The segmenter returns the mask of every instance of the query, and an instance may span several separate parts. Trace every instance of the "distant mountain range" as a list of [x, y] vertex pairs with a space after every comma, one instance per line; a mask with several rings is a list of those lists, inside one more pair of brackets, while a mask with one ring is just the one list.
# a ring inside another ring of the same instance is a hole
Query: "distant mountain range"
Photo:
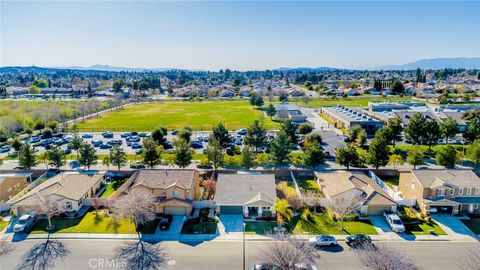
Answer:
[[443, 58], [425, 59], [401, 65], [394, 65], [381, 67], [374, 69], [391, 70], [413, 70], [418, 68], [423, 69], [430, 69], [434, 70], [448, 68], [452, 68], [457, 69], [461, 68], [470, 69], [480, 69], [480, 57], [474, 57], [470, 58], [462, 57], [456, 58]]
[[[429, 69], [434, 70], [438, 69], [451, 68], [480, 69], [480, 57], [473, 57], [469, 58], [463, 57], [459, 57], [455, 58], [443, 58], [425, 59], [401, 65], [393, 65], [374, 68], [366, 68], [369, 70], [413, 70], [418, 68], [423, 69]], [[139, 68], [121, 67], [105, 65], [94, 65], [87, 67], [76, 66], [62, 67], [38, 67], [34, 66], [24, 67], [18, 66], [0, 67], [0, 71], [33, 71], [61, 69], [79, 70], [88, 71], [125, 72], [135, 72], [154, 71], [158, 72], [172, 70], [183, 70], [176, 68]], [[349, 70], [348, 69], [331, 67], [296, 67], [292, 68], [288, 67], [279, 67], [272, 70], [279, 71], [296, 71], [301, 72], [324, 71]], [[200, 69], [187, 69], [190, 71], [207, 71]]]

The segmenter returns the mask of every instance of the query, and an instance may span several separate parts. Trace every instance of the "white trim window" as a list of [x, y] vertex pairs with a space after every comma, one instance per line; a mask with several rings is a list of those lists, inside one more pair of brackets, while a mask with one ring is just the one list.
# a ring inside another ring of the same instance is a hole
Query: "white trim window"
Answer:
[[466, 195], [471, 195], [472, 189], [473, 188], [469, 187], [467, 189]]
[[464, 192], [463, 188], [460, 188], [458, 192], [459, 195], [463, 195], [463, 190]]
[[475, 195], [480, 195], [480, 187], [475, 187]]

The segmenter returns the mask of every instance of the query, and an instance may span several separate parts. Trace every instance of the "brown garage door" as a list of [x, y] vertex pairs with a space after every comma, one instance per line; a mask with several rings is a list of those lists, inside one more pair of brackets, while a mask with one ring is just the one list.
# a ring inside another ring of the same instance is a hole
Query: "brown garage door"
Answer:
[[369, 205], [367, 210], [367, 214], [370, 215], [381, 215], [386, 211], [391, 211], [391, 206], [379, 205]]

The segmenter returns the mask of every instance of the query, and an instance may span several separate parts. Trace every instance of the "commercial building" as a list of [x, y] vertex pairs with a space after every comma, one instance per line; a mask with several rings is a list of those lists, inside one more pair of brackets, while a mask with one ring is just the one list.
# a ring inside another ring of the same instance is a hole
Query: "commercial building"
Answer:
[[384, 123], [381, 121], [373, 118], [355, 109], [346, 107], [339, 105], [340, 106], [328, 107], [322, 107], [321, 112], [326, 116], [333, 120], [336, 124], [348, 129], [353, 126], [361, 126], [369, 135], [373, 135], [377, 130], [383, 127]]

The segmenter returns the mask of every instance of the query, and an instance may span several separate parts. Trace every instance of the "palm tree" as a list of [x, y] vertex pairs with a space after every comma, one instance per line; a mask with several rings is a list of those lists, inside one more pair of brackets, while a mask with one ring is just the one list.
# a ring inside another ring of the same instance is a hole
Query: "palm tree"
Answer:
[[282, 199], [275, 201], [275, 210], [277, 214], [277, 219], [280, 226], [284, 225], [286, 221], [291, 221], [291, 220], [293, 216], [293, 211], [290, 206], [287, 200], [283, 199]]

